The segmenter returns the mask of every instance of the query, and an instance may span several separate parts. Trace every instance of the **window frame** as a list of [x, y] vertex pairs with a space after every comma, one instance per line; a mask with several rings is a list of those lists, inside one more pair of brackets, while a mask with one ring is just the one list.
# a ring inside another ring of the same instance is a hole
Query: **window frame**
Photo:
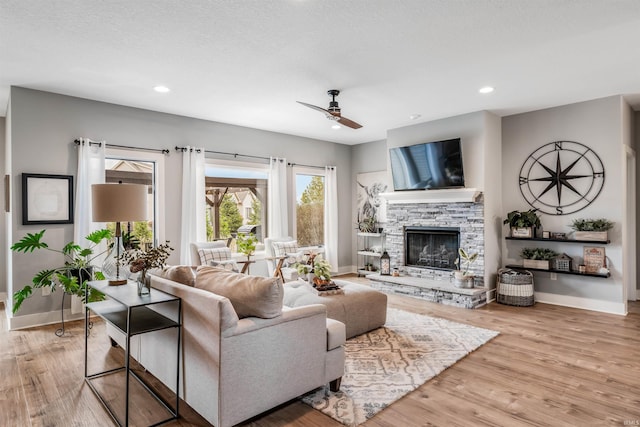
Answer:
[[165, 241], [165, 195], [165, 154], [153, 152], [137, 150], [131, 150], [119, 148], [111, 148], [107, 146], [105, 150], [105, 160], [139, 161], [153, 164], [154, 173], [152, 178], [154, 191], [153, 197], [154, 211], [153, 220], [154, 234], [153, 245], [157, 246], [161, 241]]
[[[218, 177], [207, 175], [207, 168], [218, 166], [224, 168], [264, 172], [267, 178], [237, 178], [240, 179], [254, 179], [258, 180], [265, 179], [267, 187], [265, 190], [265, 199], [262, 203], [262, 211], [264, 222], [261, 226], [262, 228], [262, 242], [268, 235], [268, 207], [267, 198], [269, 182], [269, 165], [261, 162], [254, 162], [238, 160], [233, 160], [213, 158], [205, 158], [205, 192], [206, 190], [206, 178], [235, 179], [231, 178]], [[243, 220], [247, 221], [242, 212]]]
[[[321, 176], [326, 185], [326, 171], [321, 168], [296, 165], [292, 165], [291, 172], [290, 185], [292, 197], [289, 197], [291, 234], [294, 239], [297, 239], [297, 192], [296, 177], [298, 174], [302, 175]], [[325, 246], [324, 237], [323, 237], [321, 246]], [[326, 198], [326, 187], [324, 188], [325, 194], [325, 200]], [[324, 217], [323, 219], [323, 227], [324, 225]]]

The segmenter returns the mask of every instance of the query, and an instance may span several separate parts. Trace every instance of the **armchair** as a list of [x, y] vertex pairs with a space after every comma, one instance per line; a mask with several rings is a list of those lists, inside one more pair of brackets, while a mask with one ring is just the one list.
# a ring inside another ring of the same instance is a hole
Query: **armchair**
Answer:
[[[268, 238], [264, 239], [267, 269], [270, 276], [277, 276], [282, 278], [283, 282], [298, 280], [298, 271], [294, 268], [284, 266], [284, 259], [289, 253], [298, 252], [297, 240], [296, 240], [289, 236], [284, 237]], [[287, 243], [290, 245], [282, 245], [282, 243]]]

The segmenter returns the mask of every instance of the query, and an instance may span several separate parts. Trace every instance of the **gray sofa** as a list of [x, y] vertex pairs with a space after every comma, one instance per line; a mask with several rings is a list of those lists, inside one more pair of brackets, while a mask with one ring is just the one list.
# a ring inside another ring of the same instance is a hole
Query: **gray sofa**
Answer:
[[[182, 353], [180, 380], [180, 395], [189, 405], [216, 427], [232, 426], [330, 382], [332, 389], [337, 389], [344, 370], [344, 358], [345, 326], [341, 322], [327, 318], [325, 306], [317, 304], [294, 308], [282, 307], [281, 314], [271, 318], [245, 317], [240, 319], [230, 299], [197, 287], [185, 285], [163, 277], [151, 276], [152, 287], [180, 297], [183, 306]], [[175, 345], [176, 337], [174, 330], [164, 330], [138, 336], [132, 343], [132, 354], [150, 373], [174, 390], [176, 359]], [[108, 334], [122, 346], [124, 342], [123, 336], [108, 324]], [[263, 280], [275, 280], [281, 293], [283, 283], [273, 278], [259, 278]], [[225, 276], [234, 280], [242, 280], [235, 276]], [[249, 277], [235, 273], [225, 272], [233, 275]], [[163, 311], [161, 304], [157, 309]]]

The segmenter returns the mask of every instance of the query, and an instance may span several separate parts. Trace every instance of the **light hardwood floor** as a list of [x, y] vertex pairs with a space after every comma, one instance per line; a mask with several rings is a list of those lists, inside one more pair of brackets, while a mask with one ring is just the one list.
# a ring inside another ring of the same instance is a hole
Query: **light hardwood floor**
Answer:
[[[458, 309], [401, 296], [389, 296], [389, 306], [500, 331], [500, 335], [441, 374], [381, 412], [366, 423], [365, 427], [430, 426], [611, 426], [640, 425], [640, 303], [632, 303], [629, 315], [625, 317], [543, 304], [523, 308], [506, 306], [494, 303], [477, 310]], [[84, 338], [82, 322], [72, 322], [64, 338], [54, 336], [56, 325], [28, 330], [7, 332], [3, 310], [0, 317], [0, 426], [112, 426], [111, 420], [83, 379]], [[341, 426], [337, 422], [297, 401], [293, 401], [241, 425], [248, 427], [293, 426]], [[122, 350], [110, 348], [106, 338], [101, 340], [105, 326], [97, 321], [92, 332], [91, 361], [99, 366], [113, 365], [122, 359]], [[169, 426], [205, 426], [209, 425], [186, 406], [181, 405], [181, 420], [165, 424]], [[137, 399], [133, 404], [143, 421], [153, 419], [153, 411], [143, 411], [148, 405]], [[365, 282], [352, 276], [346, 279]]]

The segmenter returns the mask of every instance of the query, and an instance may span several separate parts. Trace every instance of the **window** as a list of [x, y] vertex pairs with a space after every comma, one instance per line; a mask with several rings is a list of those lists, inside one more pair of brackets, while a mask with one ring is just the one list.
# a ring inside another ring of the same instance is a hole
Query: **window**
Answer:
[[[162, 209], [159, 208], [161, 199], [160, 182], [161, 173], [164, 162], [164, 156], [160, 154], [123, 150], [110, 149], [106, 150], [105, 167], [105, 177], [107, 183], [122, 183], [145, 184], [149, 188], [147, 205], [148, 220], [122, 224], [123, 244], [126, 249], [151, 247], [157, 245], [164, 231], [160, 216]], [[115, 231], [115, 223], [108, 223], [106, 227]]]
[[262, 242], [266, 233], [266, 212], [268, 176], [268, 169], [266, 165], [242, 162], [208, 159], [205, 168], [205, 194], [207, 206], [206, 224], [207, 228], [207, 240], [234, 239], [237, 235], [239, 228], [244, 225], [255, 225], [254, 232], [258, 240]]
[[324, 172], [317, 169], [294, 167], [294, 178], [296, 199], [296, 203], [294, 212], [295, 218], [294, 224], [296, 237], [300, 246], [318, 246], [324, 244], [324, 199], [325, 195], [324, 184]]

